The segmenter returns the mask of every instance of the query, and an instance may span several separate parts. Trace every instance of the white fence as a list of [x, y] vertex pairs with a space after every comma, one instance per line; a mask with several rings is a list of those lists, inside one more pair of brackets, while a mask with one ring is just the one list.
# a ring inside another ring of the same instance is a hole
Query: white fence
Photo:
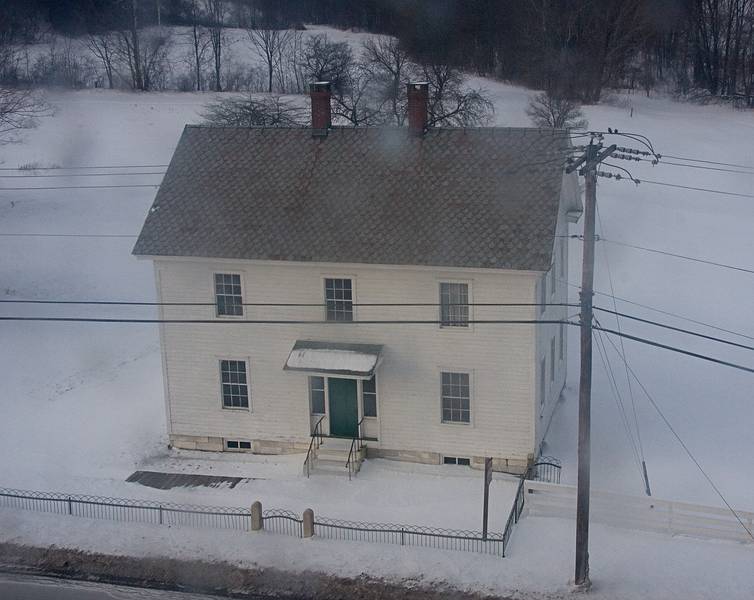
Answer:
[[[593, 521], [624, 528], [712, 539], [730, 540], [751, 543], [752, 539], [728, 509], [656, 499], [651, 497], [630, 496], [614, 493], [592, 490], [590, 497], [590, 517]], [[537, 516], [574, 518], [576, 509], [576, 487], [533, 481], [525, 481], [525, 505], [526, 515]], [[750, 531], [754, 530], [754, 512], [736, 511]]]

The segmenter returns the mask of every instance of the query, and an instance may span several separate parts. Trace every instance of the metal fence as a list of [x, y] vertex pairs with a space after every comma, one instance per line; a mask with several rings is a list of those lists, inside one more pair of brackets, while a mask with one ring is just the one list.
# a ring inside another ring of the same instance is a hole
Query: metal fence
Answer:
[[[228, 529], [252, 531], [252, 510], [243, 508], [187, 505], [138, 500], [0, 488], [0, 506], [88, 518], [159, 525]], [[523, 506], [523, 482], [522, 478], [504, 533], [490, 532], [485, 539], [479, 531], [456, 530], [401, 524], [348, 521], [317, 516], [313, 522], [313, 535], [327, 539], [393, 544], [482, 553], [504, 557], [514, 523], [518, 522]], [[269, 532], [301, 538], [304, 537], [304, 520], [292, 511], [278, 509], [262, 510], [262, 528]]]
[[316, 517], [314, 523], [314, 531], [317, 536], [328, 539], [372, 542], [411, 546], [427, 547], [448, 550], [475, 552], [504, 556], [503, 534], [490, 532], [485, 540], [480, 532], [463, 530], [455, 530], [402, 524], [358, 522], [320, 517]]
[[280, 509], [268, 509], [263, 512], [262, 520], [264, 529], [274, 533], [298, 537], [303, 537], [303, 520], [291, 511]]
[[251, 514], [249, 509], [230, 507], [187, 505], [115, 498], [0, 488], [0, 505], [15, 508], [95, 519], [200, 528], [213, 528], [249, 531], [251, 524]]
[[558, 484], [560, 483], [561, 463], [558, 459], [548, 456], [538, 458], [540, 459], [530, 467], [527, 474], [527, 479]]

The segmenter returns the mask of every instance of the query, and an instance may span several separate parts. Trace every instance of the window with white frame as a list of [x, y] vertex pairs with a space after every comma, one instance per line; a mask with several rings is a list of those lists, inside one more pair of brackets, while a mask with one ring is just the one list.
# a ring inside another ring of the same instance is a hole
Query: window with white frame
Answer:
[[239, 274], [219, 273], [215, 273], [214, 276], [216, 307], [216, 312], [217, 316], [243, 316], [243, 303], [241, 285], [241, 278]]
[[442, 421], [449, 423], [470, 423], [470, 395], [469, 374], [456, 372], [442, 372], [441, 376], [442, 380], [442, 389], [441, 393], [442, 407]]
[[469, 327], [469, 292], [467, 283], [462, 283], [440, 282], [440, 319], [442, 327]]
[[314, 415], [321, 415], [325, 414], [325, 378], [320, 376], [309, 376], [309, 389], [311, 413]]
[[550, 348], [550, 381], [554, 382], [555, 378], [555, 374], [556, 356], [555, 358], [556, 348], [555, 338], [554, 335], [551, 339]]
[[363, 417], [377, 417], [377, 405], [376, 382], [376, 376], [374, 376], [369, 380], [362, 380], [362, 397]]
[[353, 321], [353, 288], [352, 279], [325, 278], [325, 287], [326, 321]]
[[249, 408], [249, 394], [246, 362], [242, 360], [220, 360], [222, 402], [224, 408]]

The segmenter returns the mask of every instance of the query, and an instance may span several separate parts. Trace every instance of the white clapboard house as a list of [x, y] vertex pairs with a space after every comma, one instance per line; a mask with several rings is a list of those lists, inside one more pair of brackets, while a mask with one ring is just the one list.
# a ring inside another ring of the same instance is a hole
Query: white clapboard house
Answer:
[[[312, 127], [284, 128], [186, 126], [133, 252], [153, 262], [162, 319], [205, 322], [160, 325], [169, 444], [183, 449], [303, 454], [313, 447], [309, 463], [327, 458], [343, 465], [354, 437], [367, 447], [358, 457], [384, 457], [418, 462], [480, 465], [489, 456], [498, 470], [521, 471], [535, 458], [564, 383], [566, 370], [565, 326], [558, 323], [489, 323], [502, 320], [557, 321], [567, 317], [567, 254], [566, 233], [581, 211], [577, 179], [563, 171], [568, 142], [565, 131], [522, 128], [427, 128], [427, 84], [409, 84], [409, 126], [404, 128], [360, 128], [331, 126], [329, 84], [312, 84]], [[312, 443], [312, 433], [322, 434], [322, 447]]]

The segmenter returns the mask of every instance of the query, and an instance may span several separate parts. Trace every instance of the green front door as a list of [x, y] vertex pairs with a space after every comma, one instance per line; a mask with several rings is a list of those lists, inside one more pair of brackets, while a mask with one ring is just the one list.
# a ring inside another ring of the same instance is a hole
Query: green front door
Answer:
[[352, 379], [328, 378], [330, 436], [353, 438], [357, 435], [358, 418], [357, 395], [357, 381]]

